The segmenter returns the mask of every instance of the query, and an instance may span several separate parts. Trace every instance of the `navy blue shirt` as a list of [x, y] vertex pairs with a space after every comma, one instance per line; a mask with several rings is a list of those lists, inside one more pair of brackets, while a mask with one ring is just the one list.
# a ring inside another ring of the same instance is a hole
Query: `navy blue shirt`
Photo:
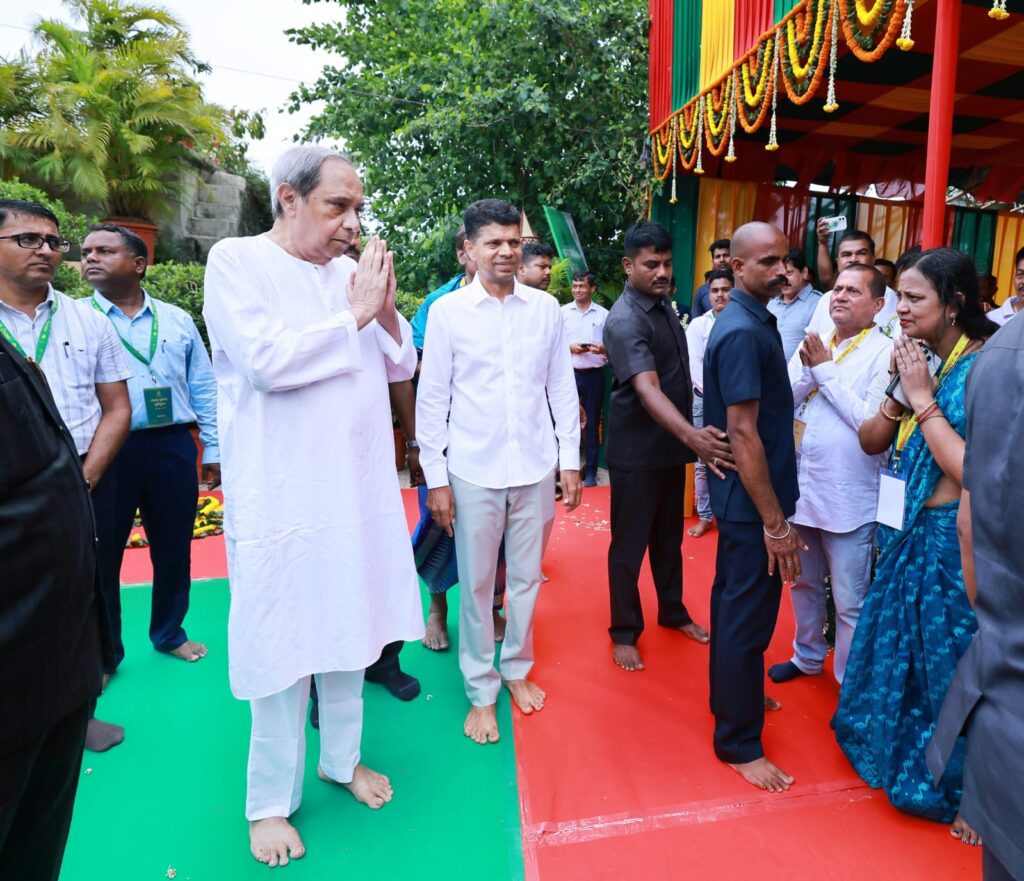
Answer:
[[[734, 287], [729, 303], [718, 316], [710, 335], [704, 357], [704, 424], [725, 428], [727, 424], [727, 407], [751, 400], [759, 401], [758, 432], [764, 447], [771, 483], [785, 518], [792, 517], [799, 496], [793, 431], [794, 401], [781, 339], [774, 316], [757, 299]], [[715, 516], [723, 520], [762, 523], [762, 518], [735, 471], [726, 471], [726, 480], [709, 477], [710, 502]]]
[[654, 299], [637, 291], [627, 282], [623, 293], [614, 304], [605, 321], [603, 339], [613, 376], [613, 382], [607, 419], [608, 433], [606, 458], [610, 467], [636, 471], [648, 471], [682, 466], [696, 460], [695, 454], [677, 438], [659, 425], [647, 411], [630, 380], [641, 372], [656, 371], [663, 392], [686, 419], [692, 422], [692, 405], [693, 395], [686, 338], [676, 314], [667, 297]]

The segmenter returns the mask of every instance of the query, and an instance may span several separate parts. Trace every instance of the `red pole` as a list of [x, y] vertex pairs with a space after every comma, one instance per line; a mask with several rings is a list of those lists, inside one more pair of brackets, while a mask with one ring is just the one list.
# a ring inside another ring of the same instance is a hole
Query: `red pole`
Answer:
[[950, 164], [953, 115], [959, 44], [959, 35], [962, 0], [937, 0], [937, 14], [927, 144], [922, 244], [925, 249], [945, 245], [944, 227], [947, 189]]

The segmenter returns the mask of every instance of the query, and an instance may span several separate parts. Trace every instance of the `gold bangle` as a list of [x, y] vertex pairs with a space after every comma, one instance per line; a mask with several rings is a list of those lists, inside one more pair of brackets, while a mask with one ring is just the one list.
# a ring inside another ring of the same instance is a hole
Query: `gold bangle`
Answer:
[[886, 408], [886, 404], [889, 400], [888, 398], [884, 398], [881, 403], [879, 409], [881, 414], [887, 419], [895, 423], [901, 422], [902, 414], [898, 416], [893, 416], [889, 414]]
[[934, 409], [938, 407], [937, 400], [933, 399], [926, 407], [916, 413], [917, 418], [919, 423]]

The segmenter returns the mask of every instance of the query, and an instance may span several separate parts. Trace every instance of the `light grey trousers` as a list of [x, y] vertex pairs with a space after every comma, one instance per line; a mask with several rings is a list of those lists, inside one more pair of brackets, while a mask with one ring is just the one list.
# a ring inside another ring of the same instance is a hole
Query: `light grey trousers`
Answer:
[[[543, 550], [554, 518], [554, 475], [554, 471], [533, 485], [494, 489], [480, 487], [450, 474], [449, 478], [455, 504], [454, 528], [460, 587], [459, 632], [459, 664], [463, 675], [467, 697], [474, 706], [489, 706], [496, 703], [502, 680], [525, 679], [533, 665], [533, 616], [540, 585]], [[494, 668], [495, 650], [492, 606], [497, 555], [504, 536], [507, 573], [505, 602], [507, 626], [498, 670]]]

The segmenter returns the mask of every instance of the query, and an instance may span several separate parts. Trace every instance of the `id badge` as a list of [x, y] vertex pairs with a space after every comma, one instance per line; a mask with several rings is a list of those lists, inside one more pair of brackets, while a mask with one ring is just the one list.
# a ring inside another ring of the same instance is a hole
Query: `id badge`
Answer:
[[152, 387], [143, 389], [148, 426], [153, 427], [164, 426], [173, 424], [173, 415], [171, 389], [167, 387]]
[[794, 417], [793, 424], [793, 434], [796, 449], [799, 451], [806, 428], [807, 423], [804, 421]]
[[905, 477], [888, 469], [881, 471], [878, 504], [876, 518], [877, 522], [895, 529], [902, 531], [904, 524], [906, 481]]

